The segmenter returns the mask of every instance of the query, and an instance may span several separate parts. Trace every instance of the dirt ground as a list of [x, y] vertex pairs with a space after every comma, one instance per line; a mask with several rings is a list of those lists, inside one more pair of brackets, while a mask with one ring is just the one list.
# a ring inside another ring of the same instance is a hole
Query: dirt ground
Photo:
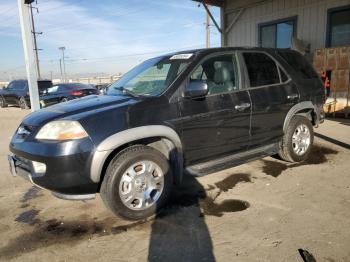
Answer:
[[99, 196], [94, 200], [83, 202], [73, 202], [56, 199], [48, 192], [34, 187], [22, 179], [10, 176], [7, 163], [8, 145], [11, 136], [22, 119], [30, 111], [22, 111], [17, 108], [0, 109], [0, 261], [178, 261], [302, 261], [297, 249], [303, 249], [313, 254], [317, 261], [350, 261], [350, 122], [343, 120], [327, 120], [317, 131], [320, 135], [315, 140], [315, 145], [308, 162], [297, 164], [288, 164], [269, 157], [200, 178], [187, 177], [183, 186], [174, 190], [173, 199], [167, 208], [157, 217], [148, 221], [134, 222], [124, 221], [114, 217], [104, 206]]

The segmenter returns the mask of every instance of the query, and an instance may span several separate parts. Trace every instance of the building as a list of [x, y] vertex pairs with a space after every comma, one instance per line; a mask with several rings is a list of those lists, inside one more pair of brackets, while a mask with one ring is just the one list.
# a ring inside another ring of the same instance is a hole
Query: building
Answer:
[[350, 45], [350, 0], [241, 0], [204, 0], [207, 4], [221, 7], [221, 25], [219, 29], [221, 32], [223, 46], [256, 46], [267, 47], [290, 48], [293, 42], [293, 37], [302, 41], [309, 49], [311, 53], [317, 48], [340, 46]]

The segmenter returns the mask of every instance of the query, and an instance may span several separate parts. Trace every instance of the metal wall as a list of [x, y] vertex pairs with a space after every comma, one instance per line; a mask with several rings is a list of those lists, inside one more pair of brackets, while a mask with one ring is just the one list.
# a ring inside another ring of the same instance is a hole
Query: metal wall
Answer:
[[225, 6], [222, 10], [222, 18], [223, 28], [227, 28], [235, 17], [240, 7], [247, 6], [233, 27], [223, 37], [223, 45], [230, 46], [258, 46], [258, 24], [271, 21], [290, 17], [297, 16], [297, 38], [305, 41], [311, 44], [311, 49], [320, 48], [325, 47], [326, 37], [327, 14], [327, 10], [331, 8], [348, 5], [350, 4], [350, 0], [270, 0], [266, 1], [252, 0], [225, 0]]

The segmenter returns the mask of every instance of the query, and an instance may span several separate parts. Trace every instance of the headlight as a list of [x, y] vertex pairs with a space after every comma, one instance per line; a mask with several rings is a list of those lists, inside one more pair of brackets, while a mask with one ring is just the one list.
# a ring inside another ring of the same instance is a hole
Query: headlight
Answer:
[[76, 121], [65, 120], [62, 120], [58, 121], [53, 121], [48, 123], [42, 127], [36, 136], [36, 139], [43, 140], [65, 140], [80, 139], [88, 136], [88, 135], [82, 126]]

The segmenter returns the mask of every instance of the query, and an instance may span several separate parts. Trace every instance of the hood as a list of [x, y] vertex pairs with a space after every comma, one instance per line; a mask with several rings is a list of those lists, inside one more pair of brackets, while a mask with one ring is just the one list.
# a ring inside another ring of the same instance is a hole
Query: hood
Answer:
[[110, 108], [112, 106], [117, 108], [135, 103], [136, 101], [135, 99], [127, 96], [104, 96], [92, 95], [85, 97], [54, 105], [34, 112], [29, 115], [23, 120], [23, 124], [33, 126], [38, 126], [55, 119], [67, 117], [73, 115], [91, 111], [93, 110], [102, 109], [106, 107]]

